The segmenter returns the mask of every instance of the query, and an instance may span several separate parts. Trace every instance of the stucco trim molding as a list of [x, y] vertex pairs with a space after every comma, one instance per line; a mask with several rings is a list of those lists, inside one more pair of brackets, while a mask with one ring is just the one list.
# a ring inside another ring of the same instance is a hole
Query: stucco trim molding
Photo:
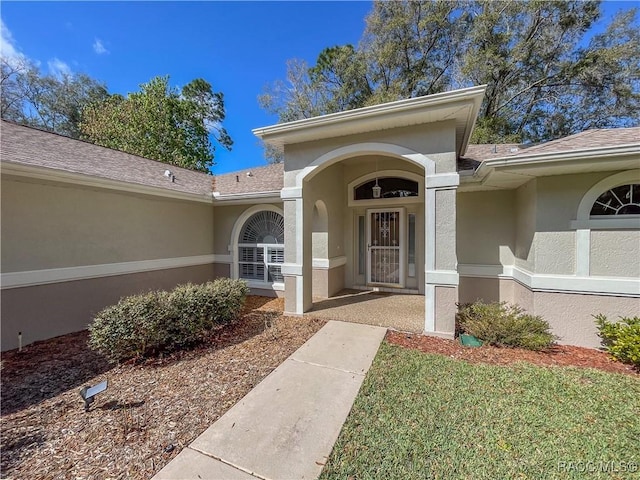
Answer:
[[623, 277], [570, 276], [566, 275], [535, 274], [515, 266], [461, 264], [457, 267], [461, 277], [474, 277], [508, 279], [514, 280], [533, 291], [537, 291], [596, 295], [635, 296], [640, 296], [640, 279]]
[[441, 174], [434, 174], [426, 176], [426, 189], [439, 189], [455, 187], [459, 186], [460, 182], [459, 174], [455, 173], [445, 173]]
[[11, 288], [15, 288], [96, 278], [122, 275], [177, 268], [217, 263], [215, 254], [205, 255], [148, 260], [92, 265], [46, 269], [27, 271], [2, 273], [0, 280], [2, 290]]
[[459, 286], [459, 275], [457, 271], [449, 270], [425, 270], [425, 276], [426, 284], [430, 285], [445, 286]]
[[309, 180], [322, 170], [340, 161], [354, 156], [370, 154], [373, 155], [385, 155], [404, 159], [425, 169], [425, 173], [429, 175], [435, 173], [435, 162], [427, 156], [420, 153], [399, 145], [389, 143], [375, 142], [366, 142], [343, 146], [330, 151], [322, 155], [315, 160], [308, 166], [302, 169], [296, 176], [296, 186], [301, 189], [304, 181]]
[[[403, 205], [413, 203], [424, 203], [424, 175], [420, 175], [415, 173], [403, 170], [380, 170], [382, 171], [371, 172], [361, 176], [349, 183], [347, 187], [347, 203], [348, 207], [375, 205], [380, 205], [382, 202], [385, 205], [392, 205], [396, 204]], [[385, 198], [361, 200], [355, 200], [355, 189], [366, 182], [375, 179], [384, 177], [396, 177], [403, 178], [414, 181], [418, 183], [418, 196], [411, 197], [391, 198]]]
[[289, 263], [282, 263], [281, 266], [281, 271], [282, 275], [291, 276], [302, 276], [302, 272], [303, 268], [301, 264]]
[[313, 258], [312, 265], [314, 269], [320, 269], [327, 270], [335, 268], [347, 264], [347, 256], [339, 256], [328, 259], [318, 258]]

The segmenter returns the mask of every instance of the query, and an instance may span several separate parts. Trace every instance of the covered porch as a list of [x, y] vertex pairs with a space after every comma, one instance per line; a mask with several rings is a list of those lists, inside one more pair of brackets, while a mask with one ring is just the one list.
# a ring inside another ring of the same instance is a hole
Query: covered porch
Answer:
[[345, 289], [330, 298], [314, 298], [311, 309], [305, 314], [311, 317], [329, 320], [333, 320], [387, 327], [407, 332], [422, 333], [424, 329], [425, 296], [421, 295], [402, 294], [364, 290]]
[[[284, 222], [284, 261], [281, 270], [284, 281], [285, 310], [287, 314], [302, 315], [308, 312], [321, 316], [449, 337], [453, 337], [459, 284], [456, 253], [456, 191], [460, 180], [457, 171], [457, 159], [466, 146], [484, 91], [484, 86], [407, 100], [258, 129], [253, 132], [265, 141], [284, 149], [284, 187], [281, 191]], [[344, 288], [365, 291], [342, 293]]]

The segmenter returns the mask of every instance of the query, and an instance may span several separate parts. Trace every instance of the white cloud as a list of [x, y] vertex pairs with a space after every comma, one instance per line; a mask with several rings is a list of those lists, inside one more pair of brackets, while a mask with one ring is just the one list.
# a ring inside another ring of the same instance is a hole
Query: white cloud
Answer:
[[12, 35], [2, 19], [0, 19], [0, 52], [3, 58], [10, 63], [22, 62], [24, 59], [24, 55], [20, 52], [16, 46]]
[[72, 75], [72, 71], [68, 64], [59, 59], [55, 57], [47, 62], [50, 73], [55, 76], [59, 77]]
[[96, 38], [94, 43], [93, 44], [93, 48], [96, 54], [100, 55], [102, 54], [106, 54], [111, 53], [106, 48], [100, 39]]

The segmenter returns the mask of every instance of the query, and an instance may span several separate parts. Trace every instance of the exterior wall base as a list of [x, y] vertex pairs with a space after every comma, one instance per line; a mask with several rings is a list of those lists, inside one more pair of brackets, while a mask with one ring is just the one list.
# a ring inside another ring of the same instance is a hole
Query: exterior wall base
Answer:
[[279, 298], [284, 298], [284, 292], [280, 290], [264, 289], [257, 288], [251, 287], [250, 290], [250, 295], [262, 296], [266, 297]]
[[433, 332], [425, 331], [422, 333], [426, 336], [428, 336], [453, 340], [455, 337], [453, 333], [445, 332], [441, 332], [435, 331]]
[[333, 296], [344, 288], [345, 267], [343, 265], [333, 268], [313, 268], [312, 287], [312, 295], [316, 298], [329, 298]]
[[460, 276], [460, 302], [467, 303], [482, 299], [487, 302], [504, 301], [518, 305], [531, 314], [540, 316], [550, 324], [553, 333], [560, 337], [558, 343], [594, 348], [601, 346], [593, 316], [600, 313], [604, 314], [611, 320], [615, 320], [622, 316], [637, 316], [640, 309], [640, 298], [636, 297], [568, 292], [535, 291], [513, 279], [497, 278], [465, 277]]
[[129, 274], [24, 287], [3, 289], [1, 306], [2, 328], [1, 351], [18, 348], [18, 332], [22, 333], [23, 346], [38, 341], [86, 329], [95, 314], [107, 306], [117, 303], [119, 299], [125, 296], [158, 289], [170, 289], [181, 283], [203, 283], [216, 277], [216, 267], [211, 264]]

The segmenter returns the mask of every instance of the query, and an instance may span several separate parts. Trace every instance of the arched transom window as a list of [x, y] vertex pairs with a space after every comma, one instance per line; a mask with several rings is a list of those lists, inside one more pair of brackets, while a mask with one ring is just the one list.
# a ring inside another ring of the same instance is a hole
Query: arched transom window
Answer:
[[238, 247], [238, 256], [239, 278], [266, 283], [283, 283], [283, 277], [281, 271], [281, 265], [284, 261], [284, 219], [280, 213], [264, 210], [256, 213], [247, 219], [240, 233]]
[[606, 191], [599, 196], [593, 204], [590, 214], [592, 216], [608, 216], [631, 215], [640, 215], [640, 184], [635, 183], [631, 184], [621, 185]]
[[418, 182], [404, 178], [394, 177], [382, 177], [365, 182], [354, 189], [354, 200], [365, 200], [374, 199], [374, 187], [380, 187], [380, 198], [391, 198], [414, 197], [418, 196], [419, 192]]

